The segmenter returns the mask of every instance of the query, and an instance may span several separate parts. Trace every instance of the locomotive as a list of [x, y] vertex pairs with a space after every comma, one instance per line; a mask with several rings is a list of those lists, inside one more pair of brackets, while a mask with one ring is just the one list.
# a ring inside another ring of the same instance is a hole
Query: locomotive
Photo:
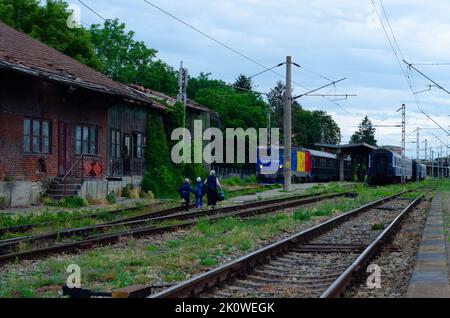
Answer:
[[[319, 151], [293, 147], [291, 150], [291, 164], [290, 166], [292, 179], [292, 183], [299, 183], [322, 182], [335, 181], [339, 180], [338, 161], [336, 155]], [[258, 151], [256, 173], [258, 182], [263, 183], [282, 183], [284, 179], [284, 170], [285, 166], [284, 153], [284, 147], [272, 147], [262, 150], [267, 151], [267, 157], [260, 158], [260, 151]], [[345, 160], [344, 166], [345, 168], [345, 177], [346, 181], [352, 181], [352, 166], [350, 160]], [[271, 160], [272, 151], [279, 151], [278, 160]]]

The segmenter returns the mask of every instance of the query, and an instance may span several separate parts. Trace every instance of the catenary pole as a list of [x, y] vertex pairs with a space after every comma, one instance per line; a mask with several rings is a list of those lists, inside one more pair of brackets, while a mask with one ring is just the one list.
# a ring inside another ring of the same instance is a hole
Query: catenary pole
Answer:
[[292, 60], [291, 56], [287, 56], [286, 61], [286, 88], [284, 96], [284, 154], [285, 160], [284, 167], [284, 192], [291, 192], [291, 159], [292, 137], [292, 124], [291, 120], [292, 112], [291, 114], [292, 104]]

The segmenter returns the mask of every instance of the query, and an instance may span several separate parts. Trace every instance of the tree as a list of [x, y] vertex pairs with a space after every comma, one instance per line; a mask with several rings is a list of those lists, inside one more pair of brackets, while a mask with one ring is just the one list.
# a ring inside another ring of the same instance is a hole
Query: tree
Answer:
[[244, 89], [240, 91], [247, 90], [252, 90], [253, 88], [253, 83], [251, 79], [242, 74], [240, 74], [233, 85], [234, 86], [242, 89]]
[[252, 92], [239, 91], [234, 89], [222, 81], [210, 79], [210, 74], [201, 73], [197, 78], [189, 78], [188, 93], [189, 98], [194, 100], [203, 105], [219, 113], [222, 129], [231, 128], [241, 128], [245, 129], [250, 128], [262, 128], [266, 127], [267, 105], [260, 95]]
[[[310, 111], [303, 109], [301, 105], [295, 100], [292, 105], [292, 122], [293, 144], [299, 146], [311, 148], [317, 143], [339, 144], [341, 140], [341, 132], [339, 127], [330, 115], [322, 111]], [[285, 91], [285, 85], [279, 81], [273, 89], [268, 93], [268, 100], [270, 109], [272, 116], [272, 127], [276, 127], [282, 130], [283, 126], [284, 106], [283, 95]]]
[[377, 140], [375, 139], [375, 135], [376, 129], [372, 127], [372, 123], [369, 119], [368, 116], [365, 116], [361, 123], [358, 127], [359, 127], [359, 129], [351, 138], [350, 143], [353, 144], [366, 143], [370, 145], [375, 146], [377, 145]]
[[57, 0], [49, 0], [42, 6], [38, 0], [2, 0], [0, 3], [0, 20], [19, 31], [23, 32], [57, 50], [95, 69], [100, 69], [100, 64], [94, 52], [92, 44], [90, 40], [90, 33], [86, 30], [82, 28], [67, 28], [67, 20], [70, 15], [67, 2]]
[[157, 51], [152, 48], [148, 48], [145, 43], [134, 39], [135, 35], [133, 31], [126, 31], [126, 25], [115, 18], [114, 20], [106, 20], [103, 25], [92, 25], [90, 31], [93, 45], [97, 56], [102, 66], [101, 71], [108, 76], [117, 81], [128, 84], [138, 84], [148, 88], [163, 92], [170, 95], [175, 95], [177, 91], [177, 74], [170, 66], [159, 60], [154, 61]]

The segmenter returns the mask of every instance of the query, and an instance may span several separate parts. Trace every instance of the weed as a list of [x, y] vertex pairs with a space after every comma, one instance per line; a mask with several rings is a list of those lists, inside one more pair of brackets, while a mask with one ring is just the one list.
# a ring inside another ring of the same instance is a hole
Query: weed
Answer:
[[373, 231], [380, 231], [385, 229], [385, 225], [383, 224], [373, 224], [375, 225], [371, 225], [373, 226], [371, 227]]
[[115, 204], [116, 204], [117, 200], [115, 192], [110, 192], [106, 197], [107, 202], [112, 205]]
[[133, 284], [133, 278], [130, 274], [130, 273], [125, 271], [125, 272], [120, 273], [114, 282], [115, 283], [113, 283], [116, 288], [123, 288], [129, 286]]

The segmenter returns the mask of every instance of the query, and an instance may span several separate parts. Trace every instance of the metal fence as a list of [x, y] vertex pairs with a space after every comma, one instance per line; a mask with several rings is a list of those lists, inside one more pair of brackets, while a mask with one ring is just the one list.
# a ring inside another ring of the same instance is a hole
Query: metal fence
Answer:
[[217, 166], [213, 166], [212, 169], [216, 171], [217, 176], [221, 179], [228, 179], [234, 177], [236, 177], [242, 179], [253, 177], [255, 177], [256, 174], [255, 169], [245, 168], [234, 168]]

